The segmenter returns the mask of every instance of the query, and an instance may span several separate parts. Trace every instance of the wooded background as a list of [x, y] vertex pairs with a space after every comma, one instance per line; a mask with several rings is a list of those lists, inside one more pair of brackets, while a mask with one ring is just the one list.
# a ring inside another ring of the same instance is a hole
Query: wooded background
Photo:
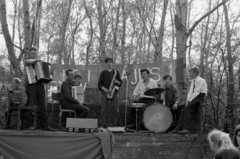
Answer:
[[115, 64], [134, 64], [158, 62], [179, 59], [183, 59], [183, 66], [180, 67], [183, 71], [184, 81], [178, 83], [178, 85], [187, 81], [186, 73], [189, 67], [196, 65], [200, 68], [200, 75], [207, 80], [209, 90], [206, 104], [204, 107], [204, 131], [214, 128], [222, 129], [227, 132], [231, 131], [235, 125], [239, 122], [239, 114], [240, 64], [239, 60], [240, 44], [240, 11], [238, 8], [240, 1], [236, 0], [133, 0], [24, 0], [0, 0], [0, 14], [1, 18], [0, 39], [1, 44], [0, 51], [0, 82], [9, 82], [15, 76], [21, 76], [23, 55], [27, 55], [28, 49], [32, 46], [38, 47], [40, 51], [39, 58], [44, 61], [67, 65], [100, 65], [105, 57], [113, 57]]

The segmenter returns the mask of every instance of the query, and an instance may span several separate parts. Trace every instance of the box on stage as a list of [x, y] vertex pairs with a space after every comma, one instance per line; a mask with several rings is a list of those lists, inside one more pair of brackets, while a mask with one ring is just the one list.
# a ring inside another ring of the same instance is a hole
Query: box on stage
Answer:
[[87, 129], [81, 128], [66, 128], [66, 132], [70, 132], [81, 133], [90, 133], [94, 132], [94, 129], [89, 129], [85, 128]]
[[93, 132], [93, 130], [97, 128], [98, 120], [96, 119], [88, 119], [72, 118], [67, 118], [66, 125], [66, 131], [69, 132]]

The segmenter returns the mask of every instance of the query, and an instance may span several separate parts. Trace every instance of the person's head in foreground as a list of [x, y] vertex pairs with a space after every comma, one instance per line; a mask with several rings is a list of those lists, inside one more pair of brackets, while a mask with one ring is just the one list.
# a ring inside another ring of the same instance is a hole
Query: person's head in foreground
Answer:
[[231, 149], [236, 149], [231, 140], [229, 136], [230, 135], [226, 133], [216, 129], [212, 130], [208, 135], [208, 139], [210, 146], [211, 149], [214, 153], [221, 149], [228, 149], [233, 148]]
[[240, 159], [240, 155], [238, 150], [233, 148], [228, 148], [230, 149], [221, 149], [216, 152], [214, 156], [214, 159]]
[[235, 127], [233, 139], [233, 143], [235, 147], [240, 148], [240, 125], [238, 125]]
[[21, 80], [19, 78], [15, 77], [14, 79], [13, 77], [12, 84], [12, 89], [20, 89], [21, 87]]

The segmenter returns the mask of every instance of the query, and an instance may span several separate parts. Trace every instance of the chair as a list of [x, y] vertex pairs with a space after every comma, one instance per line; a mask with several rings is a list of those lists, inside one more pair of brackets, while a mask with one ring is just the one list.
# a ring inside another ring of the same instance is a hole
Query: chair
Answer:
[[[7, 119], [5, 125], [5, 130], [9, 125], [11, 115], [12, 116], [17, 116], [17, 131], [19, 131], [23, 129], [22, 126], [22, 119], [23, 113], [22, 115], [22, 110], [26, 110], [28, 111], [28, 115], [27, 116], [29, 122], [30, 114], [33, 110], [34, 112], [34, 130], [36, 130], [37, 121], [36, 123], [37, 115], [37, 107], [35, 106], [25, 106], [23, 102], [22, 93], [23, 90], [11, 90], [11, 91], [7, 89], [8, 100], [8, 104]], [[17, 112], [17, 114], [15, 113], [14, 112], [15, 109]]]
[[65, 112], [66, 113], [73, 113], [75, 118], [76, 118], [76, 111], [75, 110], [63, 109], [62, 109], [60, 104], [59, 101], [60, 99], [60, 93], [52, 93], [52, 100], [57, 102], [58, 103], [59, 103], [59, 110], [60, 110], [59, 115], [60, 120], [59, 121], [59, 130], [61, 128], [62, 122], [62, 118]]

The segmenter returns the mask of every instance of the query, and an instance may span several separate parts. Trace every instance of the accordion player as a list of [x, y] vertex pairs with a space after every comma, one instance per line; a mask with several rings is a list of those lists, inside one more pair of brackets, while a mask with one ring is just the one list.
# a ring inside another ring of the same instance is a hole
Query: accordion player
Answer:
[[32, 65], [26, 66], [26, 72], [29, 83], [29, 84], [33, 84], [38, 82], [39, 81], [43, 82], [44, 83], [48, 83], [52, 81], [52, 72], [50, 63], [46, 62], [36, 61], [38, 62], [33, 63]]
[[83, 87], [83, 85], [77, 86], [72, 86], [72, 97], [79, 101], [79, 102], [83, 103], [84, 101], [84, 93], [86, 86], [87, 83], [85, 83]]

